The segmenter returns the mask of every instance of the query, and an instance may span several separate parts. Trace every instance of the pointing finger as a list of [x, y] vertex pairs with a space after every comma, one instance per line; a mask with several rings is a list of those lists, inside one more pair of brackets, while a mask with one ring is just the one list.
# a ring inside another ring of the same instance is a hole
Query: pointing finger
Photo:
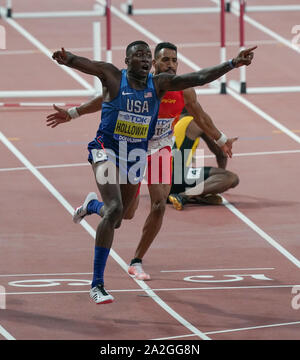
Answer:
[[254, 47], [247, 49], [243, 52], [246, 54], [248, 54], [257, 48], [257, 46], [254, 46]]

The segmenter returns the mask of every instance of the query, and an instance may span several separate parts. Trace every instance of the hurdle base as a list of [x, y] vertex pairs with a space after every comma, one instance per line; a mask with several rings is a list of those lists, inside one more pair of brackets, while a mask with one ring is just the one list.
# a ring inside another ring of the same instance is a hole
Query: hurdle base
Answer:
[[246, 82], [241, 82], [240, 85], [240, 93], [244, 94], [248, 93], [247, 92]]
[[227, 93], [226, 88], [226, 83], [221, 83], [220, 92], [220, 94], [226, 94]]
[[[233, 90], [239, 93], [241, 93], [243, 92], [241, 91], [245, 91], [242, 93], [245, 93], [246, 93], [246, 87], [245, 83], [240, 82], [235, 80], [230, 80], [228, 86]], [[245, 85], [242, 85], [243, 84]]]

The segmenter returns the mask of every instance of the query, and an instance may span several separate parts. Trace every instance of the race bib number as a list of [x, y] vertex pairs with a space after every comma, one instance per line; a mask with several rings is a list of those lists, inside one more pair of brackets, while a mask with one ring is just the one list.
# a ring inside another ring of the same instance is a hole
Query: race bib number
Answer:
[[138, 142], [142, 140], [146, 140], [147, 138], [151, 116], [145, 116], [121, 111], [118, 113], [118, 117], [114, 131], [114, 138], [118, 140], [124, 139], [130, 142]]
[[187, 180], [192, 180], [201, 179], [199, 178], [204, 175], [202, 173], [203, 169], [204, 168], [189, 168], [186, 176]]
[[108, 160], [108, 156], [106, 155], [105, 150], [101, 149], [92, 149], [91, 152], [93, 160], [93, 164], [94, 163], [102, 162]]
[[174, 119], [175, 118], [160, 119], [160, 117], [157, 121], [155, 129], [155, 133], [153, 137], [151, 138], [154, 140], [156, 140], [164, 138], [168, 136], [172, 133], [172, 123]]

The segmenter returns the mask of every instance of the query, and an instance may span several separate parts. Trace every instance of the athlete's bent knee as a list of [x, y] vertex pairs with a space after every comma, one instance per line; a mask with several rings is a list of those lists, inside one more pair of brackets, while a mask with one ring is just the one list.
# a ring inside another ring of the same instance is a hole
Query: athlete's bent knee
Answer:
[[151, 209], [151, 211], [157, 214], [158, 215], [163, 215], [165, 211], [166, 207], [166, 203], [165, 199], [161, 200], [160, 200], [153, 202]]
[[231, 186], [232, 188], [236, 187], [239, 183], [239, 178], [235, 173], [231, 173]]
[[123, 207], [121, 203], [117, 202], [113, 203], [111, 203], [105, 210], [104, 218], [106, 218], [111, 224], [114, 228], [120, 227], [122, 219], [123, 211]]

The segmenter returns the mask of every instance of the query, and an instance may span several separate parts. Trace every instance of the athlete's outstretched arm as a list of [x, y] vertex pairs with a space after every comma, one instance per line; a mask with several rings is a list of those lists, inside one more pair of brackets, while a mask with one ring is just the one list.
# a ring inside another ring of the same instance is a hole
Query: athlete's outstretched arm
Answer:
[[47, 125], [53, 128], [63, 123], [71, 121], [71, 119], [87, 114], [96, 112], [101, 110], [102, 108], [103, 97], [101, 95], [85, 103], [84, 103], [77, 107], [66, 110], [61, 108], [54, 104], [53, 106], [56, 111], [55, 113], [52, 113], [47, 116]]
[[111, 73], [121, 73], [121, 71], [111, 64], [101, 61], [94, 61], [87, 58], [78, 56], [69, 52], [62, 48], [62, 49], [53, 53], [52, 58], [57, 61], [60, 65], [64, 65], [78, 70], [85, 73], [99, 77], [101, 81], [105, 80], [108, 72]]
[[216, 66], [212, 67], [205, 68], [199, 71], [182, 75], [172, 75], [165, 73], [161, 73], [154, 78], [158, 85], [157, 87], [159, 96], [163, 95], [165, 91], [174, 91], [183, 90], [190, 87], [200, 86], [211, 82], [217, 79], [228, 72], [235, 68], [245, 65], [247, 66], [250, 65], [254, 56], [253, 50], [257, 48], [256, 46], [251, 48], [241, 51], [238, 56], [229, 61]]

